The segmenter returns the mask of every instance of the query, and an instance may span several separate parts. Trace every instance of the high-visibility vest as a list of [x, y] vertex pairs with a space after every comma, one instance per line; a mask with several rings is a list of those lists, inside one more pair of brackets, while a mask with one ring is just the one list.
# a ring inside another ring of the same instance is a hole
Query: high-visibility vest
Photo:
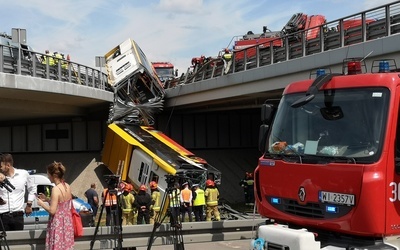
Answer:
[[[105, 197], [104, 200], [104, 205], [106, 206], [117, 205], [117, 196], [116, 194], [112, 194], [108, 193], [107, 192], [108, 188], [104, 189], [103, 193], [103, 197]], [[107, 196], [106, 194], [107, 193]]]
[[223, 56], [223, 58], [227, 61], [231, 60], [232, 58], [232, 54], [230, 53], [225, 53]]
[[54, 66], [55, 64], [53, 56], [52, 58], [50, 54], [45, 54], [47, 55], [43, 56], [43, 60], [42, 62], [43, 64], [47, 64], [48, 62], [49, 66]]
[[246, 182], [248, 186], [254, 185], [254, 180], [253, 179], [250, 179], [245, 181]]
[[152, 199], [154, 202], [154, 203], [152, 207], [153, 210], [156, 211], [160, 211], [160, 192], [158, 190], [154, 190], [156, 191], [153, 191], [151, 195]]
[[181, 202], [190, 203], [192, 198], [192, 191], [188, 189], [184, 188], [186, 189], [183, 189], [181, 192]]
[[169, 196], [170, 200], [170, 207], [180, 207], [180, 189], [174, 189]]
[[200, 206], [205, 205], [205, 194], [204, 190], [203, 190], [199, 188], [195, 191], [196, 193], [196, 197], [193, 202], [193, 206]]
[[218, 189], [214, 188], [207, 188], [205, 192], [206, 202], [207, 206], [214, 206], [218, 205], [218, 201], [219, 193]]

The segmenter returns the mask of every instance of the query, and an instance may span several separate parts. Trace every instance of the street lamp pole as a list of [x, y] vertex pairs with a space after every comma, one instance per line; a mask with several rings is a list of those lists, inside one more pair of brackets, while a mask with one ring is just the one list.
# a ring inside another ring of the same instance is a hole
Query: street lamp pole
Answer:
[[95, 66], [100, 68], [100, 74], [99, 74], [101, 86], [103, 86], [102, 68], [105, 64], [105, 57], [103, 56], [96, 56], [95, 59]]
[[21, 74], [21, 63], [22, 57], [21, 44], [26, 44], [26, 29], [14, 28], [12, 28], [12, 42], [18, 44], [18, 50], [17, 69], [17, 73], [20, 74]]

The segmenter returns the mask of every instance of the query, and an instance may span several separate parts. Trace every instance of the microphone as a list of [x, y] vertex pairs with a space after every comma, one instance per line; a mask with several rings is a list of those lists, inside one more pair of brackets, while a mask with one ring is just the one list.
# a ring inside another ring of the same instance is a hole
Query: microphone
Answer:
[[6, 177], [4, 174], [0, 173], [0, 186], [1, 188], [5, 188], [7, 191], [12, 192], [15, 188]]

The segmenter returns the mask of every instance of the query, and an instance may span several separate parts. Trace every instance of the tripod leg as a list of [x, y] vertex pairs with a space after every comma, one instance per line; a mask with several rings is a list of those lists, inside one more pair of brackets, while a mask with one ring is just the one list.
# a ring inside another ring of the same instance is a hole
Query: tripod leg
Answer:
[[170, 192], [170, 190], [168, 187], [164, 194], [162, 200], [161, 199], [160, 209], [159, 213], [156, 215], [152, 232], [149, 238], [147, 250], [150, 250], [154, 241], [156, 230], [160, 227], [162, 223], [168, 215], [169, 203], [169, 198], [168, 196]]
[[103, 213], [105, 206], [105, 198], [106, 198], [108, 194], [108, 189], [103, 199], [100, 212], [96, 226], [94, 234], [92, 239], [90, 243], [90, 250], [94, 249], [93, 248], [94, 242], [95, 242], [98, 231], [98, 230]]

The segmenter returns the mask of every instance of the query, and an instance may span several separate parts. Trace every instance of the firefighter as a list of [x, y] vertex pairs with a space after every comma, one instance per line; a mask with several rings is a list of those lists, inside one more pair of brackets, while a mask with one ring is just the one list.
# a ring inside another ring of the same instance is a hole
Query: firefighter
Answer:
[[161, 195], [159, 189], [158, 191], [158, 186], [157, 182], [153, 181], [151, 183], [150, 181], [151, 196], [152, 200], [152, 204], [150, 208], [150, 224], [154, 224], [155, 220], [157, 217], [160, 211], [160, 201]]
[[195, 221], [204, 221], [204, 209], [205, 201], [204, 190], [200, 188], [198, 184], [194, 184], [192, 188], [193, 192], [193, 210], [195, 217]]
[[134, 203], [135, 199], [132, 193], [131, 192], [133, 188], [131, 184], [126, 184], [123, 189], [123, 193], [118, 197], [120, 197], [120, 201], [122, 213], [122, 225], [133, 225], [134, 211]]
[[193, 200], [192, 192], [189, 188], [189, 186], [188, 182], [184, 182], [182, 186], [183, 186], [183, 190], [181, 190], [180, 196], [180, 200], [182, 205], [181, 214], [181, 221], [184, 222], [185, 220], [185, 214], [188, 213], [189, 221], [190, 222], [192, 222], [192, 198]]
[[254, 182], [253, 173], [246, 172], [245, 175], [244, 179], [241, 180], [239, 184], [243, 189], [245, 198], [245, 205], [249, 205], [250, 206], [254, 205]]
[[228, 73], [232, 63], [232, 54], [228, 48], [227, 47], [224, 51], [224, 53], [222, 57], [223, 57], [224, 65], [224, 74], [227, 74]]
[[141, 185], [139, 189], [139, 192], [136, 197], [134, 202], [135, 206], [136, 207], [138, 212], [137, 219], [137, 224], [143, 224], [143, 218], [146, 224], [150, 224], [150, 208], [152, 201], [151, 195], [147, 193], [147, 188], [145, 185]]
[[209, 179], [206, 182], [206, 189], [204, 195], [205, 195], [207, 211], [206, 217], [206, 221], [211, 221], [212, 217], [212, 214], [214, 214], [214, 220], [219, 221], [220, 221], [220, 214], [218, 208], [219, 192], [215, 185], [214, 181], [213, 181]]

